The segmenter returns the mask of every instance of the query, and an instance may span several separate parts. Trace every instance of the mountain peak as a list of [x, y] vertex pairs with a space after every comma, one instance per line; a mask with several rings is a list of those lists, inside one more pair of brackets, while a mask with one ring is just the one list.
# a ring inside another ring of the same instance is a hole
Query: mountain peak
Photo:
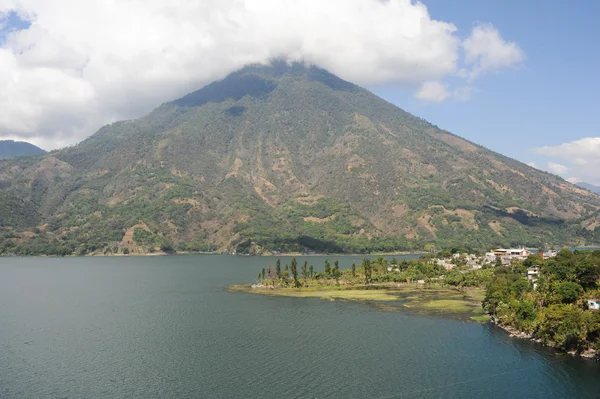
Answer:
[[239, 252], [286, 251], [352, 252], [420, 250], [430, 242], [441, 248], [527, 245], [532, 246], [597, 244], [600, 237], [594, 233], [600, 224], [600, 197], [556, 177], [495, 153], [442, 130], [406, 112], [363, 89], [315, 66], [277, 61], [267, 65], [251, 65], [136, 120], [113, 123], [76, 146], [57, 151], [41, 160], [31, 158], [0, 162], [0, 234], [3, 225], [20, 239], [0, 241], [0, 252], [23, 253], [33, 247], [25, 244], [35, 236], [35, 248], [47, 252], [47, 245], [81, 253], [115, 252], [142, 253], [173, 247], [183, 250], [215, 249]]
[[0, 159], [6, 159], [23, 156], [30, 155], [37, 155], [45, 153], [44, 150], [30, 143], [21, 141], [7, 140], [0, 140]]
[[261, 98], [272, 92], [277, 86], [279, 81], [289, 79], [299, 79], [304, 78], [309, 81], [322, 83], [332, 89], [350, 91], [358, 89], [357, 86], [342, 79], [317, 66], [296, 62], [290, 62], [280, 59], [276, 59], [267, 64], [252, 64], [230, 74], [222, 80], [211, 83], [200, 89], [172, 102], [173, 104], [184, 107], [197, 107], [209, 103], [217, 103], [229, 100], [237, 101], [246, 96]]

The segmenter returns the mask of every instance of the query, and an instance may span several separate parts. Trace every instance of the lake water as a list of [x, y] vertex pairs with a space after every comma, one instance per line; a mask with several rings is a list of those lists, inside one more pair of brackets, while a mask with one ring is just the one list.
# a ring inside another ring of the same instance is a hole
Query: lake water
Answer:
[[[276, 259], [261, 257], [207, 256], [174, 256], [166, 257], [94, 258], [0, 258], [0, 398], [295, 398], [595, 398], [600, 396], [600, 363], [556, 355], [532, 342], [512, 339], [493, 326], [409, 314], [381, 312], [367, 303], [325, 301], [317, 299], [270, 297], [224, 291], [226, 285], [253, 281], [261, 268]], [[342, 257], [341, 264], [344, 268], [362, 258]], [[323, 257], [308, 257], [320, 271], [323, 267]]]

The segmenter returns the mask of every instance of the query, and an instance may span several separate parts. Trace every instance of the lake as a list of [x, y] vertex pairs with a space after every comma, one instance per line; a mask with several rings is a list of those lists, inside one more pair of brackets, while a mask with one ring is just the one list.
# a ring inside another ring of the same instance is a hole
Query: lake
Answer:
[[[512, 339], [495, 327], [445, 318], [428, 317], [400, 312], [380, 312], [372, 304], [314, 299], [263, 296], [225, 291], [227, 285], [254, 281], [261, 268], [275, 262], [275, 258], [208, 255], [152, 257], [42, 258], [0, 258], [0, 398], [353, 398], [595, 398], [600, 396], [600, 363], [559, 355], [528, 341]], [[342, 269], [363, 257], [339, 257]], [[319, 270], [323, 269], [324, 257], [306, 257]]]

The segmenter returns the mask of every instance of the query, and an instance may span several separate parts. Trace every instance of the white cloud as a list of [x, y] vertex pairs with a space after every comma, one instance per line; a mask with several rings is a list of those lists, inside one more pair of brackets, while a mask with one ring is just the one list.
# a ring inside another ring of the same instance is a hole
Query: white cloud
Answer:
[[547, 167], [548, 171], [558, 175], [561, 175], [565, 173], [570, 169], [564, 165], [552, 162], [548, 162]]
[[442, 102], [450, 95], [446, 88], [444, 84], [443, 84], [438, 81], [426, 81], [420, 86], [419, 90], [415, 93], [416, 97], [427, 101]]
[[[202, 1], [174, 0], [83, 1], [79, 0], [0, 0], [0, 16], [12, 10], [33, 23], [28, 29], [9, 32], [5, 43], [0, 46], [0, 135], [21, 137], [52, 148], [76, 142], [95, 131], [104, 123], [141, 116], [163, 102], [177, 98], [249, 63], [262, 62], [279, 56], [315, 63], [348, 80], [361, 84], [395, 83], [424, 88], [430, 80], [443, 87], [443, 78], [456, 75], [459, 63], [461, 41], [453, 24], [433, 19], [423, 4], [409, 0], [206, 0]], [[499, 68], [510, 64], [498, 62], [496, 57], [475, 45], [476, 28], [468, 42], [467, 61], [479, 68]], [[502, 49], [507, 45], [497, 34], [492, 44]], [[438, 90], [436, 98], [448, 98], [448, 91]], [[487, 31], [498, 32], [486, 25]]]
[[600, 137], [588, 137], [568, 143], [564, 143], [557, 146], [545, 146], [535, 150], [539, 153], [567, 160], [579, 165], [583, 166], [595, 163], [600, 161]]
[[[535, 152], [544, 156], [561, 160], [565, 165], [560, 165], [568, 168], [566, 171], [554, 172], [562, 175], [568, 172], [568, 178], [575, 179], [589, 183], [596, 183], [600, 182], [600, 137], [590, 137], [554, 146], [545, 146], [534, 149]], [[552, 171], [549, 166], [548, 170]]]
[[532, 162], [525, 163], [529, 166], [534, 168], [538, 168], [537, 167], [536, 163], [532, 161]]
[[470, 70], [461, 70], [458, 74], [469, 79], [474, 79], [486, 73], [496, 71], [505, 68], [514, 67], [522, 63], [525, 59], [525, 55], [521, 48], [514, 42], [508, 42], [503, 39], [497, 29], [489, 24], [478, 24], [473, 29], [471, 34], [462, 44], [465, 53], [466, 63], [470, 66]]

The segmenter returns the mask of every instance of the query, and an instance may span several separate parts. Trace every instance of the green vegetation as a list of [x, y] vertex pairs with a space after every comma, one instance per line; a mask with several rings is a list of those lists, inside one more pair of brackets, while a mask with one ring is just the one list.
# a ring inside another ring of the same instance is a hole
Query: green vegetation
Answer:
[[[296, 259], [292, 259], [292, 279], [287, 271], [282, 273], [279, 259], [274, 269], [270, 266], [258, 274], [258, 283], [252, 286], [234, 286], [232, 290], [269, 295], [331, 299], [364, 300], [386, 303], [376, 305], [382, 311], [399, 311], [403, 308], [427, 314], [461, 314], [471, 321], [486, 322], [491, 319], [505, 327], [529, 335], [545, 344], [567, 351], [582, 352], [591, 349], [600, 351], [600, 311], [588, 309], [588, 299], [598, 300], [600, 296], [600, 251], [579, 251], [561, 250], [555, 258], [545, 259], [536, 254], [523, 261], [513, 261], [509, 267], [493, 267], [488, 265], [478, 270], [468, 270], [459, 257], [455, 258], [456, 266], [450, 271], [438, 266], [434, 255], [427, 255], [417, 260], [407, 261], [388, 260], [381, 257], [373, 260], [365, 259], [359, 267], [341, 270], [337, 261], [333, 265], [326, 259], [322, 272], [315, 272], [312, 266], [309, 273], [305, 262], [301, 278], [293, 271], [297, 264]], [[441, 251], [440, 256], [448, 255], [450, 251]]]
[[[484, 303], [486, 309], [501, 324], [529, 334], [547, 344], [562, 350], [581, 352], [589, 348], [600, 349], [600, 312], [596, 310], [588, 310], [587, 299], [600, 299], [598, 281], [600, 277], [600, 251], [579, 251], [561, 250], [556, 258], [543, 260], [539, 255], [532, 255], [521, 264], [517, 263], [510, 268], [496, 268], [492, 279], [487, 288]], [[535, 287], [523, 276], [527, 269], [537, 267], [539, 272]]]
[[471, 303], [466, 301], [454, 300], [436, 300], [428, 302], [424, 305], [427, 308], [431, 308], [435, 309], [451, 311], [471, 311], [473, 308]]
[[230, 287], [230, 291], [240, 291], [266, 295], [297, 297], [310, 297], [324, 299], [364, 300], [367, 301], [399, 301], [398, 292], [390, 290], [379, 289], [377, 290], [368, 290], [360, 288], [355, 289], [349, 288], [342, 288], [335, 286], [329, 286], [313, 287], [297, 289], [274, 290], [266, 288], [260, 288], [250, 289], [245, 285], [240, 286], [234, 286]]
[[145, 230], [141, 228], [135, 228], [134, 231], [133, 238], [135, 242], [139, 245], [146, 245], [153, 244], [154, 242], [154, 237], [152, 233]]
[[281, 261], [278, 259], [274, 267], [270, 264], [263, 275], [261, 271], [258, 284], [265, 287], [282, 288], [298, 288], [341, 286], [365, 286], [392, 283], [404, 283], [408, 284], [420, 282], [422, 284], [430, 285], [435, 284], [441, 287], [455, 287], [461, 289], [471, 287], [481, 287], [490, 281], [493, 275], [493, 269], [467, 270], [466, 266], [456, 266], [450, 272], [438, 265], [432, 257], [427, 256], [417, 260], [406, 260], [398, 261], [394, 258], [391, 260], [381, 257], [372, 260], [364, 259], [359, 267], [354, 266], [350, 269], [340, 270], [339, 261], [335, 261], [332, 267], [330, 260], [325, 260], [322, 272], [317, 272], [311, 264], [310, 271], [301, 275], [293, 272], [297, 267], [297, 263], [294, 257], [291, 263], [292, 276], [287, 276], [282, 272]]
[[[489, 246], [600, 245], [595, 222], [600, 214], [600, 198], [558, 178], [492, 152], [442, 130], [319, 68], [276, 62], [270, 66], [250, 66], [181, 99], [162, 105], [143, 118], [109, 124], [76, 146], [33, 157], [0, 161], [0, 254], [46, 254], [56, 250], [75, 254], [144, 253], [161, 250], [267, 254], [288, 252], [361, 253], [436, 250], [440, 248], [463, 247], [482, 250]], [[139, 232], [132, 239], [127, 231], [144, 224], [152, 236]], [[3, 237], [8, 231], [15, 237]]]
[[[468, 271], [458, 266], [458, 272], [448, 273], [445, 269], [437, 267], [427, 256], [417, 260], [399, 262], [395, 259], [389, 260], [381, 257], [373, 260], [365, 259], [360, 266], [345, 270], [339, 269], [339, 262], [335, 261], [332, 266], [330, 260], [325, 260], [322, 272], [304, 273], [297, 281], [281, 270], [281, 261], [277, 261], [275, 267], [270, 266], [262, 269], [258, 276], [257, 285], [231, 285], [230, 290], [266, 295], [296, 297], [310, 297], [334, 300], [360, 300], [376, 302], [378, 308], [384, 311], [399, 311], [403, 309], [424, 314], [446, 314], [461, 317], [466, 320], [481, 311], [482, 288], [478, 286], [478, 278], [455, 279], [448, 283], [444, 281], [447, 275], [457, 273], [466, 275], [481, 274], [476, 271]], [[290, 271], [297, 263], [295, 257], [291, 264]], [[469, 287], [469, 283], [476, 284]]]
[[470, 319], [481, 323], [485, 323], [489, 321], [490, 320], [490, 316], [488, 315], [479, 315], [477, 316], [471, 316]]

